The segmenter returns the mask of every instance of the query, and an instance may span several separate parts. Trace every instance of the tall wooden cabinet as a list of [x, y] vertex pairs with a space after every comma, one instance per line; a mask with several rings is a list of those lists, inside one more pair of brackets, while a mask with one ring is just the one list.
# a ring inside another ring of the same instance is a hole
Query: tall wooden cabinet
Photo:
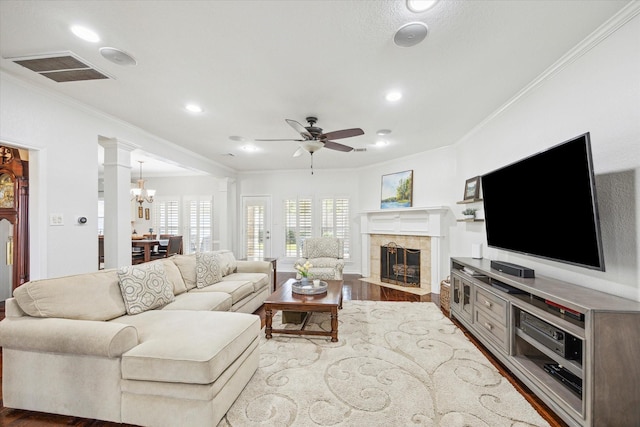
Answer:
[[483, 343], [485, 347], [552, 409], [571, 426], [616, 427], [640, 427], [640, 303], [554, 279], [543, 277], [527, 279], [507, 275], [491, 268], [490, 261], [468, 258], [451, 258], [451, 297], [450, 314]]

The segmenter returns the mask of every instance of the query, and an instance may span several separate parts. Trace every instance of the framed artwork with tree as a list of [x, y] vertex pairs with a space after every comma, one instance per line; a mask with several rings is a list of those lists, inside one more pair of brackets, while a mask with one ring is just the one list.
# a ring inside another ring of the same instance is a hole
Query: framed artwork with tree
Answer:
[[399, 172], [382, 176], [381, 201], [381, 209], [412, 207], [413, 173], [412, 169], [407, 171]]

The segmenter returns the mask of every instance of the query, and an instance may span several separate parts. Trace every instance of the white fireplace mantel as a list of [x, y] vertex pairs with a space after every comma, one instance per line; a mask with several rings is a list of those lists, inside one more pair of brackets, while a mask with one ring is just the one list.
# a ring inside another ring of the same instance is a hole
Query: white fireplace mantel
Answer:
[[443, 217], [451, 210], [445, 206], [437, 206], [433, 207], [419, 207], [365, 211], [361, 212], [361, 234], [387, 234], [440, 237], [444, 235], [444, 226]]
[[362, 245], [362, 276], [369, 277], [371, 268], [370, 249], [371, 236], [378, 235], [421, 236], [427, 236], [431, 238], [431, 274], [429, 286], [432, 292], [439, 293], [439, 283], [447, 269], [448, 262], [447, 253], [447, 246], [444, 239], [447, 225], [444, 217], [450, 212], [450, 208], [446, 206], [435, 206], [433, 207], [418, 207], [395, 209], [388, 209], [365, 211], [360, 213], [361, 222], [360, 226]]

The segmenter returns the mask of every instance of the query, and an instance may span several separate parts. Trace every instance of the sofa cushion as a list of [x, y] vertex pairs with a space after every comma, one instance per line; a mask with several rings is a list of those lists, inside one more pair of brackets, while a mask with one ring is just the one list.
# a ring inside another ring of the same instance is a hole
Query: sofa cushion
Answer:
[[196, 257], [195, 252], [194, 254], [184, 255], [173, 255], [170, 259], [178, 268], [185, 284], [185, 287], [189, 290], [196, 288]]
[[137, 265], [124, 267], [118, 270], [118, 276], [120, 280], [120, 285], [127, 312], [128, 314], [132, 315], [163, 306], [171, 302], [175, 299], [173, 292], [173, 285], [169, 282], [162, 263], [146, 263]]
[[228, 250], [220, 250], [213, 252], [219, 256], [219, 261], [221, 268], [222, 272], [222, 276], [226, 276], [233, 273], [236, 269], [237, 266], [235, 257], [232, 251]]
[[110, 269], [97, 272], [65, 277], [32, 281], [22, 285], [14, 290], [14, 296], [20, 307], [28, 316], [39, 317], [49, 317], [84, 320], [109, 320], [124, 315], [126, 310], [120, 289], [116, 269]]
[[203, 288], [219, 282], [222, 280], [222, 273], [219, 255], [212, 252], [204, 252], [200, 253], [196, 253], [196, 284], [197, 288]]
[[122, 355], [122, 379], [195, 384], [209, 384], [216, 380], [258, 337], [260, 332], [260, 317], [250, 314], [226, 312], [153, 310], [134, 316], [125, 316], [112, 321], [133, 325], [139, 332], [140, 344]]
[[229, 275], [222, 278], [223, 281], [247, 281], [252, 283], [254, 292], [257, 292], [270, 285], [270, 280], [269, 276], [263, 273], [233, 273]]
[[174, 295], [179, 295], [185, 292], [187, 292], [187, 288], [183, 279], [180, 271], [174, 262], [170, 259], [161, 259], [163, 260], [153, 261], [161, 263], [164, 267], [167, 278], [173, 287], [173, 291]]
[[214, 292], [223, 292], [231, 295], [232, 300], [232, 304], [235, 304], [254, 292], [254, 287], [252, 282], [246, 281], [222, 281], [204, 288], [198, 288], [191, 291], [191, 293]]
[[189, 292], [176, 296], [175, 301], [163, 307], [162, 310], [193, 310], [216, 311], [230, 311], [232, 304], [232, 299], [229, 294], [221, 292], [197, 292], [199, 293]]

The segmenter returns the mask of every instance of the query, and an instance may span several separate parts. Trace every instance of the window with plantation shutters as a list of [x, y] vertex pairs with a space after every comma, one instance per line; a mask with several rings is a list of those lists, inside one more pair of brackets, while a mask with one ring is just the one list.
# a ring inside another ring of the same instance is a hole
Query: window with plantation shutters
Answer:
[[308, 198], [285, 199], [285, 256], [296, 258], [301, 256], [302, 241], [307, 238], [312, 236], [313, 227], [312, 220], [312, 199]]
[[177, 200], [156, 200], [153, 207], [154, 215], [154, 232], [159, 235], [161, 234], [178, 235], [179, 233], [179, 210], [180, 202]]
[[344, 243], [344, 258], [348, 260], [350, 243], [349, 238], [350, 234], [349, 211], [349, 198], [323, 198], [321, 201], [321, 236], [330, 237], [334, 237], [342, 239]]
[[261, 258], [265, 256], [264, 247], [265, 209], [265, 205], [247, 205], [245, 208], [246, 230], [246, 257], [252, 257]]
[[213, 248], [212, 228], [213, 230], [213, 204], [211, 199], [199, 199], [189, 199], [185, 200], [185, 205], [187, 213], [188, 222], [187, 227], [187, 241], [186, 248], [188, 248], [185, 252], [189, 253], [198, 252], [211, 251]]

